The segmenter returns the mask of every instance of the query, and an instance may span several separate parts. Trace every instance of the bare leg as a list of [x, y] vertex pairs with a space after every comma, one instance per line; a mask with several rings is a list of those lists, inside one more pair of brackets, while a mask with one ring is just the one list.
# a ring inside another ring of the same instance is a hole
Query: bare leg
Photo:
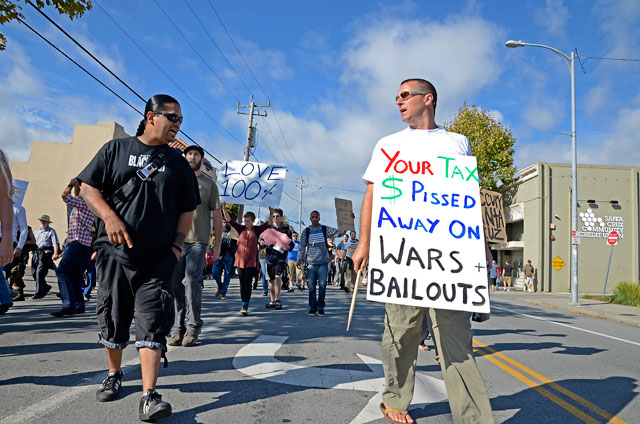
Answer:
[[123, 350], [121, 349], [112, 349], [105, 346], [105, 349], [109, 368], [109, 372], [121, 371], [121, 365]]
[[148, 348], [140, 348], [139, 351], [141, 365], [143, 389], [143, 394], [147, 393], [148, 389], [155, 389], [160, 367], [160, 362], [162, 351]]
[[272, 299], [275, 300], [279, 300], [279, 297], [281, 289], [282, 283], [281, 276], [277, 275], [276, 275], [275, 279], [275, 283], [273, 286], [273, 290]]

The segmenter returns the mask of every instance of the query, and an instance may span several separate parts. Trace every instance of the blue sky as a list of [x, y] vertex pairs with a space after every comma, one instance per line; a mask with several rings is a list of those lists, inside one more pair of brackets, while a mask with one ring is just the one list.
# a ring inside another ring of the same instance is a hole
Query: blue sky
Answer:
[[[242, 159], [248, 116], [236, 114], [236, 101], [247, 105], [252, 92], [258, 105], [271, 101], [268, 118], [257, 118], [258, 144], [255, 154], [260, 161], [287, 165], [290, 169], [281, 207], [296, 221], [298, 189], [293, 181], [303, 175], [312, 185], [304, 190], [304, 222], [312, 209], [320, 210], [325, 224], [334, 225], [333, 197], [351, 198], [358, 213], [363, 187], [360, 178], [377, 139], [404, 128], [393, 100], [400, 81], [407, 77], [423, 77], [433, 82], [439, 91], [437, 122], [449, 122], [463, 102], [482, 106], [512, 130], [516, 139], [515, 162], [518, 170], [536, 161], [570, 162], [570, 137], [560, 134], [570, 132], [570, 75], [566, 64], [551, 51], [532, 47], [509, 49], [503, 46], [508, 39], [550, 45], [567, 54], [576, 47], [580, 56], [640, 59], [640, 3], [636, 0], [571, 1], [567, 0], [511, 1], [415, 1], [233, 2], [211, 1], [240, 52], [241, 58], [207, 0], [178, 1], [155, 0], [97, 1], [195, 102], [164, 76], [97, 5], [81, 18], [71, 21], [47, 7], [44, 11], [146, 98], [157, 93], [170, 93], [180, 100], [185, 120], [182, 129], [222, 161]], [[7, 50], [0, 54], [0, 110], [5, 117], [0, 135], [0, 145], [13, 160], [27, 160], [32, 141], [70, 141], [74, 124], [94, 124], [100, 121], [116, 121], [133, 134], [140, 117], [18, 22], [1, 27], [8, 39]], [[639, 166], [640, 162], [640, 62], [584, 60], [576, 67], [578, 163]], [[26, 21], [139, 108], [144, 105], [27, 5], [24, 9]], [[203, 30], [194, 12], [208, 31]]]

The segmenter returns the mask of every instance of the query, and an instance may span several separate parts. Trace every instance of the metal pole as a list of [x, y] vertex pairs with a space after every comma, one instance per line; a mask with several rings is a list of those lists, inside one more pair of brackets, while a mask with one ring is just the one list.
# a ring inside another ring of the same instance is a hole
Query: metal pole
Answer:
[[302, 201], [304, 182], [303, 178], [301, 178], [300, 183], [300, 189], [299, 208], [299, 230], [298, 232], [300, 238], [301, 236], [302, 230], [301, 226], [302, 226], [301, 216], [302, 218]]
[[[577, 158], [576, 125], [576, 109], [575, 86], [575, 52], [572, 50], [570, 59], [571, 87], [571, 99], [572, 121], [572, 178], [571, 215], [572, 221], [571, 226], [573, 231], [578, 232], [578, 227], [577, 196], [578, 195], [577, 186]], [[578, 245], [572, 242], [571, 255], [571, 298], [570, 305], [578, 305]]]
[[605, 296], [607, 283], [608, 279], [609, 272], [611, 263], [613, 250], [614, 246], [612, 244], [611, 246], [610, 256], [609, 258], [608, 265], [606, 273], [605, 278], [603, 293], [603, 297]]

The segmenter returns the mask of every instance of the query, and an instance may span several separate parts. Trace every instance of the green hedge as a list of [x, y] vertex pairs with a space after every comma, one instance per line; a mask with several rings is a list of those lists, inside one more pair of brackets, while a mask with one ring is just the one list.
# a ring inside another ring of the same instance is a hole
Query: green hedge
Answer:
[[640, 282], [635, 283], [625, 282], [619, 283], [614, 292], [612, 302], [618, 304], [637, 306], [640, 305]]

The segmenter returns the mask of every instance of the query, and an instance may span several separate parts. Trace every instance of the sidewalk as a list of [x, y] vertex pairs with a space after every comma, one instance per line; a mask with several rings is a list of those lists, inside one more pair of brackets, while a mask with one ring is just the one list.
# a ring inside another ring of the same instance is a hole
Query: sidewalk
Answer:
[[570, 299], [570, 293], [529, 293], [517, 289], [506, 293], [502, 290], [491, 292], [491, 297], [499, 299], [508, 297], [521, 301], [553, 309], [557, 309], [573, 313], [602, 319], [606, 319], [634, 326], [640, 327], [640, 307], [611, 304], [595, 300], [579, 298], [578, 300], [579, 306], [573, 306], [569, 305]]

